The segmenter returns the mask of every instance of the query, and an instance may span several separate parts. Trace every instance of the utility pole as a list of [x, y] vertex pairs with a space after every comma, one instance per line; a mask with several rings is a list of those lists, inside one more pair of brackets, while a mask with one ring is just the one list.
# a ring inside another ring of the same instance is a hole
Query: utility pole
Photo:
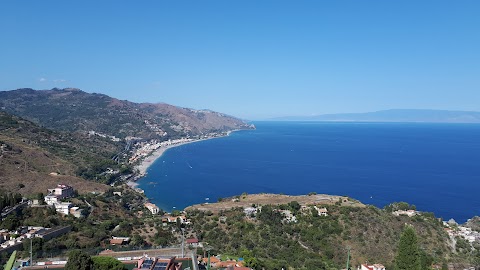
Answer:
[[29, 266], [32, 266], [33, 264], [33, 255], [32, 248], [33, 236], [29, 239], [31, 240], [30, 243], [30, 261]]
[[208, 250], [207, 253], [208, 253], [208, 257], [207, 270], [210, 270], [210, 250]]
[[182, 234], [182, 258], [184, 258], [184, 239], [185, 241], [184, 233], [185, 229], [183, 228], [181, 228]]
[[347, 259], [346, 270], [347, 270], [351, 269], [349, 268], [350, 260], [350, 247], [347, 247]]

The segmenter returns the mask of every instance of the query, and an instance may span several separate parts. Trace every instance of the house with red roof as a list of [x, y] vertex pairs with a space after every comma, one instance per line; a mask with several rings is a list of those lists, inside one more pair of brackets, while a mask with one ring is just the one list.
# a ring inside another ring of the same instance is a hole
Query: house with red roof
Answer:
[[371, 265], [363, 264], [361, 266], [361, 270], [385, 270], [385, 267], [381, 264], [375, 264]]

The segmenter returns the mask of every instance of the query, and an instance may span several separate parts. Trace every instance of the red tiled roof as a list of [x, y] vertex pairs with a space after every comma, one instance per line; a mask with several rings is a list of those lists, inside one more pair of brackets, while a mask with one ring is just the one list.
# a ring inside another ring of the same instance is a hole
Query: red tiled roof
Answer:
[[[217, 263], [221, 261], [215, 257], [210, 257], [210, 262], [213, 263]], [[208, 258], [204, 258], [201, 260], [205, 263], [209, 262], [208, 261]]]
[[364, 267], [370, 270], [373, 270], [374, 269], [373, 266], [369, 266], [365, 264], [363, 264]]
[[122, 239], [111, 239], [110, 242], [111, 245], [122, 245], [124, 242], [124, 240]]
[[188, 238], [190, 239], [186, 239], [187, 244], [198, 243], [199, 242], [197, 238]]

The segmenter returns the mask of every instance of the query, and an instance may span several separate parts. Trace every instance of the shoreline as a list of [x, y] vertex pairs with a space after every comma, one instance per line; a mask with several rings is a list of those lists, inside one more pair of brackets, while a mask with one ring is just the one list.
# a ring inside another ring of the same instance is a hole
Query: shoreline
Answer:
[[137, 165], [134, 168], [138, 170], [139, 172], [133, 179], [129, 180], [126, 184], [131, 188], [143, 194], [143, 190], [139, 188], [138, 180], [146, 176], [149, 168], [154, 164], [156, 160], [163, 156], [163, 155], [167, 150], [184, 145], [218, 138], [228, 137], [232, 133], [240, 130], [233, 130], [219, 136], [214, 136], [206, 138], [198, 139], [193, 139], [190, 141], [182, 142], [170, 145], [164, 147], [160, 147], [152, 152], [144, 159]]

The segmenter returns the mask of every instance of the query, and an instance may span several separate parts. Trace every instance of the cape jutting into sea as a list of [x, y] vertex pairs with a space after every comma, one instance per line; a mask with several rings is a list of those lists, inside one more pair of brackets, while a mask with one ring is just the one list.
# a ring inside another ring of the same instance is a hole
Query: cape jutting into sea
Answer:
[[416, 205], [418, 210], [430, 212], [447, 220], [453, 218], [458, 222], [464, 222], [469, 218], [480, 214], [480, 165], [480, 124], [378, 123], [279, 122], [255, 122], [256, 130], [233, 132], [231, 136], [184, 145], [170, 149], [149, 168], [148, 175], [139, 181], [140, 186], [151, 201], [167, 211], [181, 210], [190, 205], [208, 202], [215, 202], [219, 199], [244, 193], [281, 193], [291, 195], [300, 195], [315, 192], [319, 194], [346, 195], [365, 203], [381, 207], [393, 202], [404, 201]]

